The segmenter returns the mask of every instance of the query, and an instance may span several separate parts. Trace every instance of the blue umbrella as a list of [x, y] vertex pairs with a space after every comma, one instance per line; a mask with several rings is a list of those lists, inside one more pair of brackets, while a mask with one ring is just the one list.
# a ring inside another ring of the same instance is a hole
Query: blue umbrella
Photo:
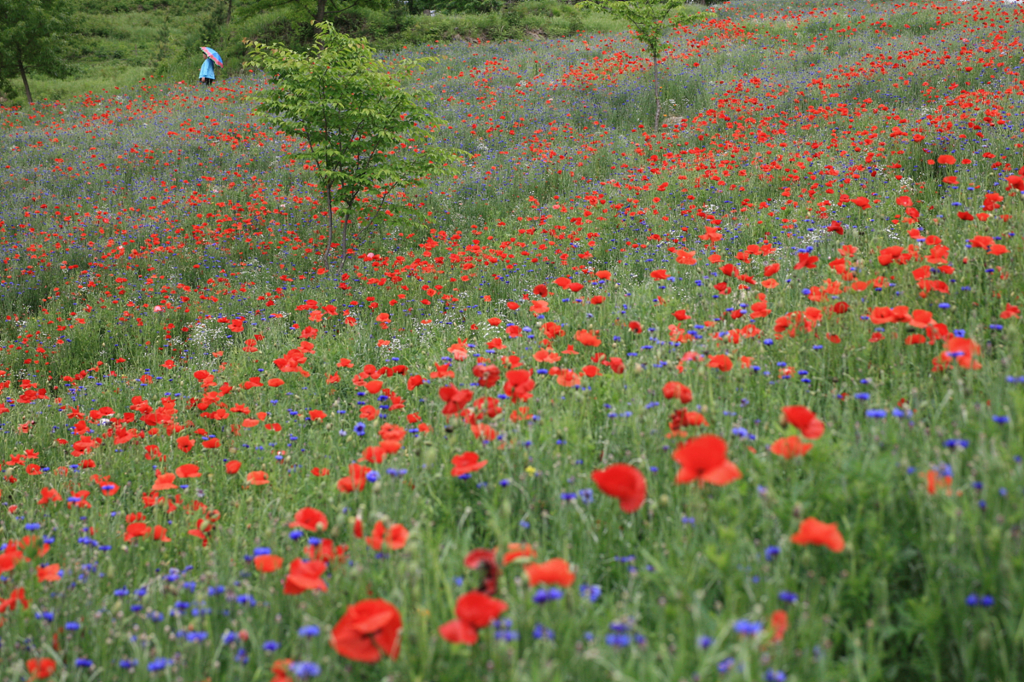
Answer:
[[221, 57], [216, 51], [211, 48], [207, 47], [200, 47], [200, 50], [219, 67], [223, 67], [223, 62]]

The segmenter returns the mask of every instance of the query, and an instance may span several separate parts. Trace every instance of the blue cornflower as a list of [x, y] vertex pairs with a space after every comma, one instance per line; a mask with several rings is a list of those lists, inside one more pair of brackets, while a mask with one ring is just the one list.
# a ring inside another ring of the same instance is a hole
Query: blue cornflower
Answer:
[[798, 602], [798, 594], [788, 591], [783, 591], [778, 594], [778, 598], [782, 601], [786, 603], [792, 604]]
[[290, 665], [290, 670], [297, 678], [309, 678], [318, 676], [321, 671], [320, 665], [311, 661], [295, 661]]
[[535, 593], [533, 597], [533, 602], [540, 604], [550, 601], [560, 600], [563, 596], [563, 592], [560, 588], [554, 587], [549, 588], [539, 588]]
[[533, 639], [547, 639], [554, 640], [555, 638], [555, 632], [539, 623], [537, 623], [532, 630]]
[[303, 637], [312, 638], [320, 635], [320, 628], [313, 624], [301, 626], [298, 630], [298, 634]]
[[738, 634], [748, 636], [753, 636], [759, 633], [763, 629], [763, 625], [760, 622], [741, 619], [736, 621], [733, 628]]
[[580, 596], [592, 602], [598, 601], [603, 591], [601, 585], [597, 584], [582, 584], [579, 589]]
[[162, 671], [172, 663], [171, 659], [162, 657], [152, 660], [147, 666], [147, 670], [151, 672], [158, 672]]

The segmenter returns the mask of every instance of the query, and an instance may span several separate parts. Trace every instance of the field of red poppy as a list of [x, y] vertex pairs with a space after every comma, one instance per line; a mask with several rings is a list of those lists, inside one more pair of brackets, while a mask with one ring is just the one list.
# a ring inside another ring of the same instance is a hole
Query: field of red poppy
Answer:
[[435, 57], [408, 87], [433, 94], [431, 110], [446, 121], [432, 142], [470, 152], [457, 179], [410, 189], [396, 200], [420, 209], [421, 222], [365, 226], [347, 264], [319, 265], [326, 214], [309, 170], [288, 160], [298, 144], [253, 118], [251, 94], [266, 86], [259, 73], [225, 79], [212, 89], [149, 80], [130, 91], [0, 112], [0, 400], [0, 505], [0, 678], [7, 680], [582, 680], [1021, 680], [1024, 676], [1024, 346], [1021, 342], [1024, 195], [1024, 6], [993, 3], [812, 4], [745, 1], [718, 7], [703, 22], [666, 31], [664, 125], [651, 126], [650, 64], [629, 34], [411, 48], [382, 58]]

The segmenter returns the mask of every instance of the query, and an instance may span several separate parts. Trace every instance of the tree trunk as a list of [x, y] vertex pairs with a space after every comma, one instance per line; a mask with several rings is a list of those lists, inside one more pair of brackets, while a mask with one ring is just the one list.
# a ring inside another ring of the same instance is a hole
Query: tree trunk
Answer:
[[26, 72], [23, 61], [21, 56], [20, 49], [16, 49], [16, 59], [26, 95], [27, 102], [32, 105], [33, 101], [31, 94]]
[[351, 214], [351, 207], [349, 207], [344, 216], [344, 222], [342, 230], [342, 240], [341, 245], [342, 261], [342, 265], [344, 268], [348, 254], [348, 234], [349, 222]]
[[233, 0], [227, 0], [227, 8], [225, 20], [225, 24], [229, 24], [231, 21], [233, 9]]
[[326, 15], [326, 0], [318, 0], [317, 13], [317, 22], [324, 22]]

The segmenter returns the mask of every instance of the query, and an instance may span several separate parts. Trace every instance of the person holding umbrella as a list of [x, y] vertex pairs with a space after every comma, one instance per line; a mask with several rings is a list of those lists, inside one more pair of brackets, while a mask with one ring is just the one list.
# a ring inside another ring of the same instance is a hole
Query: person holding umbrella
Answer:
[[207, 47], [200, 47], [200, 50], [205, 54], [206, 58], [202, 64], [199, 76], [199, 82], [211, 86], [216, 78], [214, 67], [217, 66], [223, 67], [223, 63], [219, 54], [211, 48]]

